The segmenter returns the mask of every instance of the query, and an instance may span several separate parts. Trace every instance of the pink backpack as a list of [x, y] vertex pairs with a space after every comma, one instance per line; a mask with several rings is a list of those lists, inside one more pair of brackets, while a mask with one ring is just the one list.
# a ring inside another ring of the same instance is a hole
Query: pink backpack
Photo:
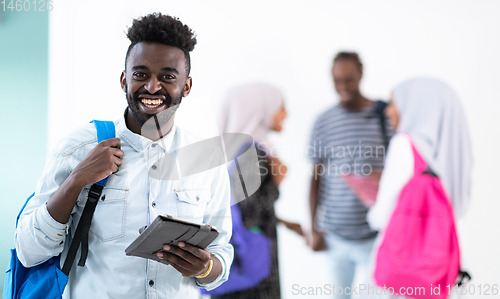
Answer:
[[460, 269], [460, 259], [459, 246], [455, 226], [453, 210], [439, 178], [430, 170], [412, 143], [415, 163], [413, 176], [400, 193], [397, 205], [386, 229], [384, 237], [378, 251], [374, 276], [377, 285], [386, 287], [389, 293], [414, 298], [425, 298], [442, 299], [447, 298], [452, 291]]

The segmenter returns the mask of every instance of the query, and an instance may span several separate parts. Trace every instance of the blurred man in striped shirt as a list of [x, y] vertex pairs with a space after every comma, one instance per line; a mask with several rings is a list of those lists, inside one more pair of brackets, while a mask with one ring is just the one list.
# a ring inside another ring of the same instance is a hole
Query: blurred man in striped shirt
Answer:
[[[377, 233], [371, 230], [366, 220], [367, 208], [345, 182], [344, 177], [350, 175], [372, 177], [380, 173], [383, 167], [386, 142], [392, 133], [386, 118], [377, 118], [374, 110], [379, 103], [372, 101], [360, 94], [359, 85], [364, 70], [358, 55], [352, 52], [339, 52], [333, 60], [332, 75], [335, 87], [341, 101], [320, 115], [315, 122], [307, 155], [314, 164], [311, 182], [310, 197], [310, 205], [312, 225], [312, 232], [309, 244], [314, 251], [327, 250], [332, 260], [333, 282], [337, 288], [350, 287], [353, 281], [356, 266], [365, 264]], [[345, 294], [337, 294], [339, 299], [351, 297]]]

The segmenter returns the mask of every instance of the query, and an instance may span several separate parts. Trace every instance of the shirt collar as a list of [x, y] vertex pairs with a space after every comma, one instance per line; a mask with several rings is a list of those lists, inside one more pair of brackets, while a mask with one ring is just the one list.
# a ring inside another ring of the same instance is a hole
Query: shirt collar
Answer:
[[154, 141], [141, 135], [135, 133], [131, 131], [127, 128], [125, 119], [126, 111], [123, 116], [118, 120], [116, 129], [119, 137], [124, 140], [136, 151], [140, 152], [149, 147], [154, 143], [158, 145], [168, 152], [173, 142], [174, 137], [176, 132], [176, 128], [175, 121], [170, 131], [162, 138], [156, 141]]

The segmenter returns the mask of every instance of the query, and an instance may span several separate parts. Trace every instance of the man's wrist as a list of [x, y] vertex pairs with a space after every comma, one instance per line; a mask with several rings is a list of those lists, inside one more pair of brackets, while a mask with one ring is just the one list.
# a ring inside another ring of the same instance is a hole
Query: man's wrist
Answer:
[[221, 274], [222, 272], [222, 262], [216, 255], [212, 254], [211, 253], [211, 257], [212, 264], [213, 262], [212, 268], [206, 277], [200, 278], [194, 278], [201, 284], [206, 284], [214, 282]]
[[69, 175], [68, 179], [67, 179], [70, 184], [70, 186], [77, 188], [82, 189], [84, 188], [86, 184], [83, 178], [79, 173], [74, 171]]
[[203, 273], [196, 276], [194, 277], [198, 279], [204, 278], [208, 276], [212, 270], [213, 266], [213, 262], [212, 257], [209, 262], [209, 265], [208, 265], [206, 270]]

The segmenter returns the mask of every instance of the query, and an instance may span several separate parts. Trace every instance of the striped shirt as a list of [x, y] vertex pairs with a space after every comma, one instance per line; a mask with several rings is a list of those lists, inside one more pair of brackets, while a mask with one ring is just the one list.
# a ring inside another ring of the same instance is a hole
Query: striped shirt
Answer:
[[[321, 165], [319, 170], [320, 180], [318, 194], [318, 202], [315, 221], [316, 230], [328, 233], [333, 233], [343, 238], [356, 240], [374, 237], [377, 233], [371, 230], [366, 220], [367, 209], [348, 186], [344, 182], [341, 176], [346, 174], [367, 175], [374, 171], [382, 169], [385, 155], [384, 141], [378, 116], [374, 114], [372, 105], [355, 111], [348, 110], [337, 104], [319, 116], [314, 126], [308, 150], [308, 156], [312, 162]], [[386, 119], [386, 126], [390, 132], [390, 126]]]

